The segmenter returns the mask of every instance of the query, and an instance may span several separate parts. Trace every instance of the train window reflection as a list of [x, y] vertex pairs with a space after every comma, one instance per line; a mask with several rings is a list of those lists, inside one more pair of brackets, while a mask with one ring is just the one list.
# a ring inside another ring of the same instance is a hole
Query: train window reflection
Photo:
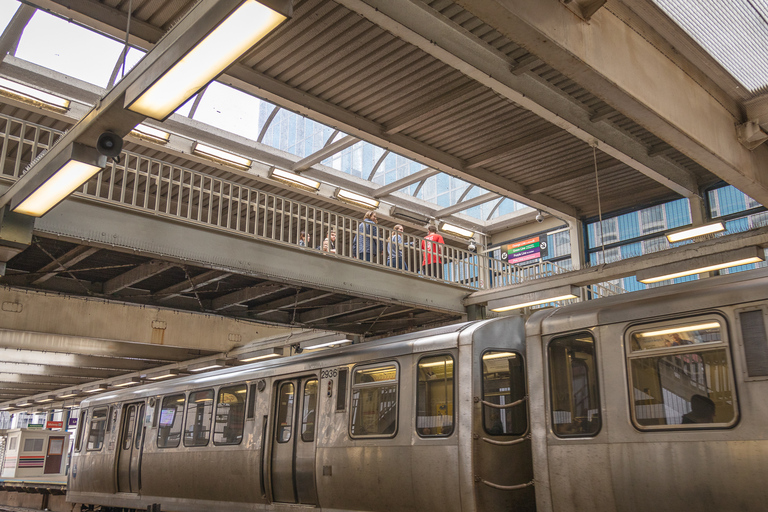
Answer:
[[452, 357], [448, 355], [422, 358], [418, 363], [417, 408], [416, 425], [417, 433], [421, 436], [448, 436], [453, 433], [454, 366]]
[[184, 446], [204, 446], [208, 444], [210, 436], [214, 394], [213, 390], [190, 392], [185, 424], [184, 441]]
[[314, 379], [306, 382], [304, 388], [302, 418], [301, 439], [305, 442], [310, 442], [314, 441], [315, 423], [317, 401], [318, 381]]
[[214, 436], [213, 440], [215, 445], [230, 445], [239, 444], [243, 437], [243, 433], [245, 418], [245, 408], [247, 391], [247, 387], [244, 383], [236, 386], [224, 387], [219, 390], [214, 428]]
[[554, 339], [549, 344], [549, 363], [552, 419], [552, 429], [555, 434], [562, 437], [573, 436], [592, 436], [598, 433], [601, 425], [599, 392], [598, 388], [594, 341], [593, 337], [585, 332]]
[[290, 441], [292, 432], [293, 412], [295, 391], [293, 383], [288, 382], [281, 384], [278, 396], [277, 429], [276, 428], [277, 443], [285, 443]]
[[[645, 327], [630, 333], [629, 366], [632, 386], [631, 393], [634, 421], [641, 428], [648, 429], [676, 427], [682, 428], [694, 428], [729, 425], [734, 423], [736, 418], [736, 408], [734, 400], [734, 389], [727, 349], [723, 339], [725, 332], [717, 319], [696, 319], [675, 325]], [[650, 340], [651, 346], [642, 345], [646, 339]], [[659, 349], [652, 352], [642, 352], [650, 348]]]
[[393, 365], [380, 366], [355, 369], [353, 376], [350, 428], [351, 437], [372, 436], [387, 437], [392, 436], [396, 433], [397, 425], [397, 400], [398, 396], [397, 367]]
[[178, 447], [180, 443], [183, 420], [183, 414], [185, 403], [185, 394], [177, 394], [164, 397], [159, 416], [159, 424], [157, 436], [157, 446], [161, 448], [173, 448]]
[[86, 448], [88, 451], [101, 450], [104, 442], [107, 418], [107, 408], [94, 409], [91, 420], [89, 431], [88, 442]]
[[82, 441], [84, 436], [85, 428], [85, 423], [87, 411], [83, 409], [80, 413], [77, 425], [77, 430], [75, 446], [75, 451], [80, 451], [82, 448]]
[[[483, 407], [483, 420], [485, 432], [491, 435], [523, 435], [527, 430], [527, 404], [523, 401], [526, 393], [525, 378], [521, 355], [516, 353], [504, 351], [489, 351], [484, 353], [482, 358], [483, 390], [483, 399], [486, 403]], [[499, 408], [493, 407], [486, 404], [491, 404], [505, 407]]]

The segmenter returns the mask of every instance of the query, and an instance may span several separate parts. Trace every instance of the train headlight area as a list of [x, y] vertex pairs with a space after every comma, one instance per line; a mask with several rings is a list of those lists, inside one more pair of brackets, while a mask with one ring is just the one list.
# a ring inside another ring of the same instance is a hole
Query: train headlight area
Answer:
[[[764, 511], [768, 447], [766, 392], [768, 388], [768, 271], [754, 271], [539, 311], [529, 317], [507, 316], [312, 353], [187, 376], [84, 398], [77, 413], [78, 427], [67, 460], [67, 507], [83, 505], [83, 510], [233, 510], [285, 510], [285, 506], [352, 511], [433, 510], [500, 512], [510, 510], [637, 512], [651, 510]], [[43, 445], [5, 444], [3, 478], [32, 448], [46, 454]]]

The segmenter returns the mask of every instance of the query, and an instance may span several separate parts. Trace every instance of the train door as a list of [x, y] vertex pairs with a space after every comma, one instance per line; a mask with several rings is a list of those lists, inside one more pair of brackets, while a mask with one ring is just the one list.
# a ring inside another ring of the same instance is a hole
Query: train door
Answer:
[[315, 469], [315, 423], [318, 395], [318, 379], [314, 376], [279, 381], [277, 385], [276, 401], [274, 411], [271, 438], [271, 450], [269, 474], [271, 483], [272, 501], [286, 503], [316, 504]]
[[473, 344], [474, 375], [473, 390], [474, 402], [472, 426], [473, 430], [473, 468], [475, 484], [476, 509], [491, 512], [513, 510], [522, 512], [535, 510], [535, 494], [533, 484], [532, 451], [529, 430], [527, 391], [524, 358], [524, 331], [521, 319], [519, 329], [497, 330], [508, 324], [490, 323], [486, 332], [478, 333]]
[[143, 446], [143, 426], [144, 404], [140, 403], [123, 405], [119, 445], [117, 449], [117, 492], [137, 493], [140, 487], [139, 474], [140, 457]]

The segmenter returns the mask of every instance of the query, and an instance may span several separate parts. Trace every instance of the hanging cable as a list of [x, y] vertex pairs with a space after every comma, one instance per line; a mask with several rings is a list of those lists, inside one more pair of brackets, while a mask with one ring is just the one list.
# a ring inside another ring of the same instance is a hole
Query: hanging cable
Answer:
[[605, 256], [605, 252], [603, 232], [603, 224], [601, 203], [599, 183], [598, 172], [598, 165], [596, 155], [597, 142], [595, 140], [590, 144], [593, 150], [593, 158], [595, 169], [595, 177], [597, 194], [598, 210], [598, 214], [600, 231], [600, 237], [602, 260], [603, 265], [606, 263]]
[[129, 43], [128, 43], [130, 31], [130, 25], [132, 13], [132, 0], [129, 0], [129, 3], [127, 17], [127, 24], [125, 38], [124, 46], [122, 67], [121, 78], [125, 76], [127, 54], [129, 50]]

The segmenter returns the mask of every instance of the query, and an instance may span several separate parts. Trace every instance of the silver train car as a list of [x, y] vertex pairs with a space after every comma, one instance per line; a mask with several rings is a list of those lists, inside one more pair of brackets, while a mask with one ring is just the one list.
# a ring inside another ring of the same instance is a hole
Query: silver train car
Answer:
[[764, 511], [768, 502], [768, 344], [765, 333], [768, 313], [768, 270], [758, 270], [539, 311], [526, 319], [516, 316], [466, 323], [335, 349], [253, 364], [108, 393], [83, 401], [70, 471], [67, 500], [103, 510], [228, 511], [276, 511], [309, 508], [333, 511], [622, 511]]

